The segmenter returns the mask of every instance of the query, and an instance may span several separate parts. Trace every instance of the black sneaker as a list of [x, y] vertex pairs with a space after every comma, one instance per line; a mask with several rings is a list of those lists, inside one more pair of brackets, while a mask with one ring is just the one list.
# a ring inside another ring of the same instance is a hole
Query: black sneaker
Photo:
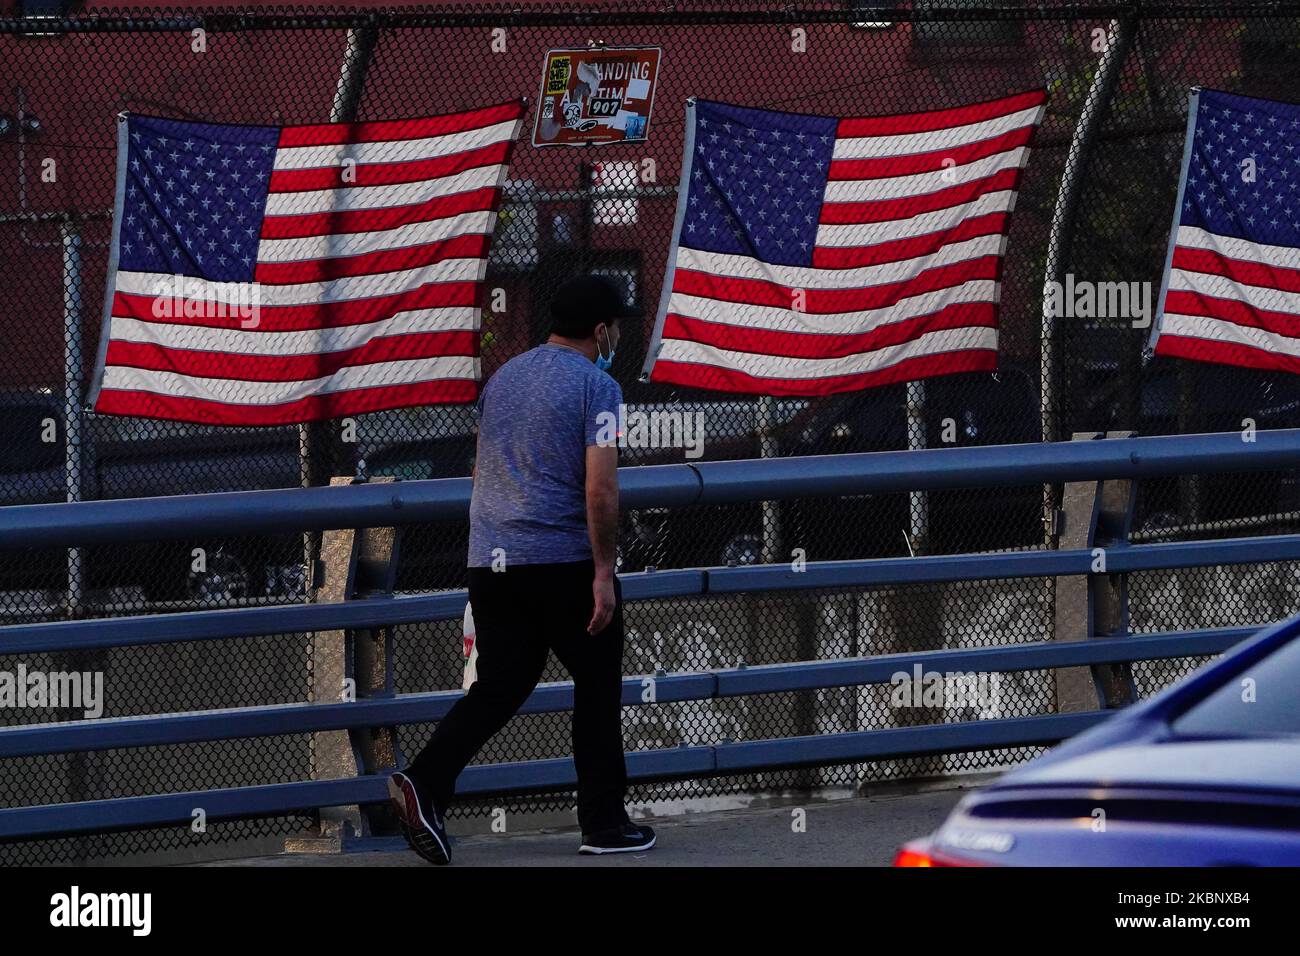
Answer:
[[393, 808], [402, 825], [408, 842], [419, 856], [436, 865], [444, 865], [450, 862], [450, 846], [442, 815], [429, 799], [422, 797], [409, 776], [399, 771], [393, 773], [388, 780], [388, 788]]
[[579, 852], [583, 854], [610, 854], [648, 851], [655, 846], [656, 840], [654, 831], [649, 827], [629, 823], [619, 827], [596, 833], [583, 835]]

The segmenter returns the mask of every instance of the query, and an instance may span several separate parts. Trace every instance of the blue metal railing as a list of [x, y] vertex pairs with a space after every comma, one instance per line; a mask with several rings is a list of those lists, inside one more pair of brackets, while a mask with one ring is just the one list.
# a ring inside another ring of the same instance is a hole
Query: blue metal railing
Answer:
[[[749, 501], [1036, 484], [1111, 478], [1140, 478], [1293, 468], [1300, 462], [1300, 428], [1258, 432], [1252, 443], [1233, 433], [956, 448], [646, 466], [620, 469], [621, 506], [625, 509], [721, 504]], [[208, 535], [264, 534], [352, 527], [389, 527], [465, 517], [469, 504], [470, 478], [370, 484], [16, 506], [0, 509], [0, 551], [178, 539]]]
[[[1300, 463], [1300, 429], [1259, 433], [1251, 444], [1236, 433], [658, 466], [621, 470], [625, 509], [835, 495], [1288, 468]], [[469, 479], [0, 508], [0, 549], [77, 546], [184, 537], [413, 524], [464, 516], [468, 503]], [[629, 706], [884, 682], [917, 664], [940, 671], [1013, 671], [1214, 654], [1229, 648], [1255, 629], [1227, 629], [903, 654], [627, 679], [623, 702]], [[632, 780], [657, 780], [955, 751], [1054, 743], [1104, 719], [1106, 711], [1095, 711], [641, 751], [627, 754]], [[459, 691], [368, 697], [349, 703], [299, 704], [0, 728], [0, 758], [395, 725], [438, 720], [460, 695]], [[0, 653], [7, 655], [380, 626], [459, 618], [466, 602], [463, 591], [316, 605], [275, 606], [0, 627]], [[796, 589], [1090, 574], [1094, 553], [1081, 549], [818, 563], [661, 571], [622, 575], [625, 600]], [[213, 819], [289, 812], [384, 800], [384, 779], [373, 775], [342, 780], [312, 781], [0, 810], [0, 839], [189, 822], [196, 806]], [[1300, 559], [1300, 534], [1107, 548], [1107, 572]], [[457, 789], [469, 795], [571, 788], [577, 778], [568, 758], [467, 767]], [[572, 685], [542, 684], [524, 705], [523, 712], [564, 711], [572, 706]], [[643, 680], [655, 680], [655, 703], [642, 704]]]

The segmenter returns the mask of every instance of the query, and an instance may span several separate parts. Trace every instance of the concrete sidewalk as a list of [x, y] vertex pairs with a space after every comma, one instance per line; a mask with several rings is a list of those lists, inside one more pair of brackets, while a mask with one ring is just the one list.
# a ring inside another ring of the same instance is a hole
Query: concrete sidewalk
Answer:
[[[697, 813], [646, 821], [657, 829], [658, 847], [646, 853], [598, 857], [577, 855], [579, 833], [572, 829], [467, 836], [456, 839], [453, 850], [453, 866], [888, 866], [899, 844], [932, 831], [967, 790], [947, 789], [908, 794], [855, 798], [788, 806]], [[403, 845], [397, 849], [375, 852], [352, 852], [332, 855], [290, 854], [209, 864], [295, 867], [429, 866]], [[794, 831], [799, 809], [805, 812], [803, 833]]]

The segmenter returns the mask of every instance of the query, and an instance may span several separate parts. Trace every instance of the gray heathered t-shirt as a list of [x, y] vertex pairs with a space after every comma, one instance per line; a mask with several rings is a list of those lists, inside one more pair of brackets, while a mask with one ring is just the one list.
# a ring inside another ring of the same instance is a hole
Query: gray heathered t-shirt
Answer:
[[479, 399], [479, 430], [476, 472], [471, 503], [468, 563], [470, 567], [492, 567], [496, 549], [501, 549], [506, 566], [590, 560], [592, 553], [586, 522], [585, 448], [609, 439], [609, 415], [617, 416], [623, 398], [619, 385], [583, 355], [562, 345], [543, 344], [506, 362], [488, 381]]

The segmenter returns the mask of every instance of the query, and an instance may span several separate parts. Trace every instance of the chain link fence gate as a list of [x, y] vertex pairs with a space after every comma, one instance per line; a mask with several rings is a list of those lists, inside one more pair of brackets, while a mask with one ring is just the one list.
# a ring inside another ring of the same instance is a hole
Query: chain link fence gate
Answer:
[[[624, 329], [616, 373], [630, 405], [702, 414], [705, 459], [883, 450], [944, 443], [977, 444], [1069, 439], [1072, 433], [1126, 429], [1149, 434], [1300, 426], [1300, 386], [1287, 376], [1142, 358], [1146, 332], [1129, 317], [1044, 314], [1044, 279], [1158, 284], [1168, 238], [1190, 85], [1300, 100], [1300, 9], [1238, 6], [838, 2], [691, 4], [689, 10], [596, 0], [575, 11], [546, 3], [428, 5], [420, 8], [120, 7], [82, 4], [60, 19], [0, 19], [0, 436], [0, 504], [286, 487], [359, 472], [415, 479], [469, 474], [474, 426], [468, 407], [406, 408], [308, 428], [239, 429], [91, 415], [83, 405], [97, 344], [112, 202], [115, 115], [124, 110], [216, 122], [277, 124], [389, 119], [464, 109], [537, 93], [546, 50], [592, 44], [661, 46], [662, 67], [648, 142], [599, 148], [517, 149], [493, 245], [482, 315], [483, 374], [544, 338], [549, 292], [578, 270], [615, 276], [645, 319]], [[637, 382], [671, 238], [687, 96], [839, 116], [924, 110], [1004, 95], [1046, 85], [1051, 101], [1019, 194], [1004, 265], [998, 373], [966, 374], [812, 400], [762, 400]], [[1040, 640], [1052, 630], [1051, 582], [1001, 581], [642, 602], [628, 607], [627, 674]], [[619, 546], [623, 571], [789, 559], [796, 550], [810, 560], [1052, 547], [1048, 514], [1060, 490], [1030, 487], [626, 513]], [[295, 535], [0, 555], [0, 620], [17, 622], [306, 600], [311, 541]], [[311, 686], [310, 634], [231, 640], [0, 660], [0, 668], [102, 670], [108, 716], [305, 701]], [[998, 707], [985, 712], [894, 709], [887, 685], [666, 705], [624, 712], [629, 749], [1049, 712], [1054, 698], [1051, 672], [1009, 675]], [[0, 806], [308, 779], [311, 735], [5, 761]], [[1134, 632], [1265, 622], [1297, 611], [1295, 567], [1277, 564], [1135, 574], [1131, 583]], [[1300, 515], [1296, 472], [1144, 482], [1135, 535], [1149, 541], [1293, 529]], [[634, 787], [636, 802], [843, 785], [1008, 765], [1039, 751], [1017, 749]], [[0, 846], [0, 862], [60, 862], [162, 852], [174, 857], [304, 832], [311, 817], [213, 823], [202, 836], [177, 828]], [[450, 522], [407, 530], [398, 589], [419, 592], [463, 586], [467, 527]], [[442, 623], [399, 629], [395, 649], [399, 691], [460, 686], [460, 628]], [[516, 760], [568, 754], [567, 715], [518, 716], [479, 759]], [[1167, 661], [1135, 666], [1144, 693], [1178, 678], [1197, 662]], [[569, 808], [571, 794], [512, 799], [510, 808]], [[626, 450], [624, 465], [681, 460], [681, 451]], [[2, 723], [71, 719], [71, 713], [7, 710]], [[402, 729], [407, 753], [422, 745], [429, 727]]]

